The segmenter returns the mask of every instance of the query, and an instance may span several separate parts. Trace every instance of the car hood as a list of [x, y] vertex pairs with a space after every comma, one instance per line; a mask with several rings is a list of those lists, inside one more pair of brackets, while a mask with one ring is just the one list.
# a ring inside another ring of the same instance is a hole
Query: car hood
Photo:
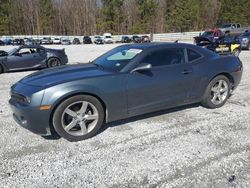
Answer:
[[20, 82], [27, 85], [37, 86], [46, 88], [55, 85], [59, 84], [76, 80], [94, 77], [97, 77], [107, 75], [112, 73], [110, 72], [105, 71], [93, 64], [88, 63], [90, 64], [67, 65], [54, 68], [47, 69], [36, 72], [23, 78]]

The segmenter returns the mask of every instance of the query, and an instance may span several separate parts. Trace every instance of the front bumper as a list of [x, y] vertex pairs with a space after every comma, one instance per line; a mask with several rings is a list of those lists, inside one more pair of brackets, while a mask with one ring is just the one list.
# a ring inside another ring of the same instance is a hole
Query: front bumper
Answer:
[[9, 102], [9, 104], [13, 113], [13, 117], [16, 122], [24, 128], [29, 130], [34, 133], [39, 135], [46, 136], [51, 135], [51, 132], [49, 124], [50, 124], [50, 115], [49, 111], [42, 111], [38, 108], [40, 107], [32, 107], [28, 105], [22, 104], [13, 100], [14, 99], [10, 99]]

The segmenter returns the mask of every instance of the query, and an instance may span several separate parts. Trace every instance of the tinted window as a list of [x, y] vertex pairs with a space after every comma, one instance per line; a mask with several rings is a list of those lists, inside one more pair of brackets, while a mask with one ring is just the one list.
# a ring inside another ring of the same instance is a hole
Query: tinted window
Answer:
[[160, 49], [162, 50], [158, 50], [151, 53], [147, 56], [146, 56], [142, 62], [144, 63], [148, 63], [152, 65], [153, 67], [169, 65], [178, 64], [184, 63], [185, 62], [184, 53], [183, 49]]
[[202, 56], [200, 54], [190, 49], [187, 49], [188, 57], [188, 61], [193, 61], [200, 58]]

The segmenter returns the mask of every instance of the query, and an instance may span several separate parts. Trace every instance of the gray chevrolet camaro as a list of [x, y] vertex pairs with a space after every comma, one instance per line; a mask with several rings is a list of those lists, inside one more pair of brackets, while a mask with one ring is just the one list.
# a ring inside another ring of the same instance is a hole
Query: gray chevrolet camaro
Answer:
[[56, 133], [70, 141], [77, 141], [89, 138], [96, 134], [100, 128], [104, 123], [177, 106], [195, 103], [200, 103], [204, 106], [210, 108], [217, 108], [223, 106], [231, 93], [238, 85], [241, 79], [243, 67], [239, 58], [230, 56], [222, 57], [208, 50], [194, 45], [173, 43], [153, 43], [149, 44], [138, 44], [122, 45], [111, 50], [90, 63], [78, 65], [65, 66], [39, 71], [24, 78], [11, 87], [11, 98], [9, 102], [13, 112], [13, 116], [17, 123], [33, 132], [44, 136]]
[[63, 65], [67, 64], [68, 60], [68, 58], [66, 54], [65, 53], [64, 49], [54, 49], [44, 48], [43, 46], [37, 45], [24, 45], [26, 46], [21, 46], [17, 48], [15, 48], [8, 52], [2, 51], [0, 51], [0, 73], [15, 71], [23, 70], [38, 69]]

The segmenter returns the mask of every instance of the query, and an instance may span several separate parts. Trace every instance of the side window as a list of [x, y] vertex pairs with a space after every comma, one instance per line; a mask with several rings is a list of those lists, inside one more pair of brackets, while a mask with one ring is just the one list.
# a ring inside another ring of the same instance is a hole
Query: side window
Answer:
[[154, 67], [163, 66], [167, 65], [180, 64], [185, 62], [184, 50], [180, 48], [175, 48], [177, 49], [162, 49], [155, 51], [148, 55], [144, 58], [143, 63], [148, 63], [152, 65]]
[[19, 53], [23, 55], [27, 54], [36, 53], [36, 49], [34, 48], [23, 48], [19, 50]]
[[240, 24], [237, 24], [237, 28], [240, 28]]
[[28, 54], [30, 54], [30, 49], [28, 48], [23, 48], [19, 50], [19, 53], [23, 55]]
[[189, 62], [192, 61], [196, 60], [202, 57], [200, 54], [190, 49], [187, 49], [188, 59]]

